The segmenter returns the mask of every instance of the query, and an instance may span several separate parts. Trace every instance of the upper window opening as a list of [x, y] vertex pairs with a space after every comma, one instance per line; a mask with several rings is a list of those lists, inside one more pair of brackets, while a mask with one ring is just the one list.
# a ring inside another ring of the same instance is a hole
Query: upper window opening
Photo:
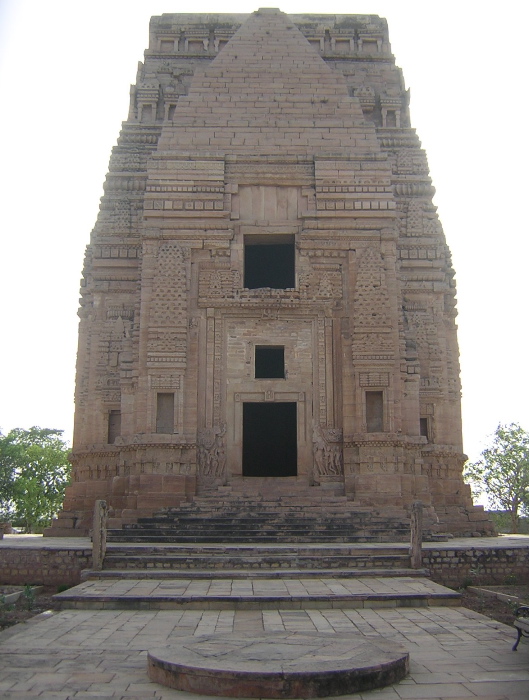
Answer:
[[295, 256], [294, 235], [266, 235], [261, 236], [245, 236], [244, 273], [244, 287], [250, 289], [262, 288], [285, 289], [295, 287]]
[[255, 378], [278, 378], [285, 379], [284, 347], [263, 346], [255, 348]]
[[110, 410], [108, 417], [108, 440], [107, 438], [109, 444], [114, 444], [117, 437], [121, 436], [121, 414], [120, 410]]
[[174, 393], [157, 393], [156, 420], [156, 433], [168, 433], [170, 434], [174, 432]]
[[365, 398], [367, 432], [383, 432], [384, 417], [383, 414], [383, 391], [366, 391]]

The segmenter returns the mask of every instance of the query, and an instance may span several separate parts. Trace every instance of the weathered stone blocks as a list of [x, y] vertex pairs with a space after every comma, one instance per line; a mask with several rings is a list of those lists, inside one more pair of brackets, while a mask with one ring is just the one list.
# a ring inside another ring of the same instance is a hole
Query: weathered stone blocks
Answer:
[[[308, 490], [320, 483], [342, 483], [344, 493], [360, 505], [406, 511], [417, 498], [425, 503], [427, 525], [460, 534], [493, 531], [484, 514], [474, 510], [461, 474], [463, 464], [454, 275], [447, 246], [432, 200], [433, 189], [424, 152], [410, 123], [407, 92], [390, 50], [386, 21], [375, 16], [287, 16], [275, 9], [244, 15], [164, 15], [151, 21], [150, 44], [132, 90], [129, 115], [113, 153], [101, 208], [87, 251], [81, 297], [72, 487], [68, 490], [62, 514], [47, 534], [88, 532], [94, 500], [106, 499], [113, 525], [253, 476], [252, 454], [262, 453], [275, 470], [258, 474], [281, 482], [282, 468]], [[267, 345], [283, 351], [283, 364], [274, 376], [256, 376], [256, 354]], [[260, 437], [256, 437], [255, 403], [271, 406]], [[278, 417], [283, 404], [294, 406], [292, 426]], [[362, 39], [369, 28], [377, 40]]]

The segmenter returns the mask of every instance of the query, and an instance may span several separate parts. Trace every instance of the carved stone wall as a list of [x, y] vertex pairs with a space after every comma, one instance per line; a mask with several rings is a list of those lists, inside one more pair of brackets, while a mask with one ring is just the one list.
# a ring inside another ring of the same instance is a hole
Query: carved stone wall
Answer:
[[[149, 45], [132, 89], [129, 113], [112, 154], [99, 215], [86, 254], [82, 283], [73, 460], [74, 477], [61, 514], [49, 534], [86, 533], [96, 498], [108, 501], [111, 526], [192, 497], [196, 492], [242, 479], [243, 403], [291, 403], [296, 407], [297, 481], [308, 488], [329, 480], [355, 502], [380, 510], [408, 509], [415, 500], [423, 500], [427, 526], [459, 533], [491, 530], [482, 514], [477, 517], [461, 475], [463, 465], [454, 276], [444, 234], [436, 212], [426, 156], [410, 123], [408, 90], [391, 53], [386, 22], [377, 16], [292, 15], [268, 8], [249, 15], [164, 15], [151, 19]], [[248, 272], [250, 247], [274, 252], [275, 260], [261, 265], [288, 267], [288, 283], [254, 284]], [[285, 368], [276, 376], [263, 379], [256, 374], [256, 351], [265, 346], [282, 347]]]

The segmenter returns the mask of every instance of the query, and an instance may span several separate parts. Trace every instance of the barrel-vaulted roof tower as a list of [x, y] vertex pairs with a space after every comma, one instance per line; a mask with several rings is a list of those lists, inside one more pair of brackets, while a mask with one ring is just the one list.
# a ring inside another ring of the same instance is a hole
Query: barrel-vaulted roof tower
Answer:
[[454, 276], [446, 241], [436, 213], [426, 157], [409, 119], [408, 93], [390, 50], [386, 21], [376, 16], [286, 15], [275, 9], [262, 9], [250, 15], [169, 14], [151, 19], [149, 47], [131, 92], [130, 111], [111, 157], [100, 212], [86, 253], [81, 300], [72, 483], [61, 514], [47, 534], [85, 534], [96, 498], [106, 498], [115, 525], [241, 481], [257, 492], [272, 481], [277, 489], [328, 490], [347, 496], [349, 503], [382, 512], [406, 511], [416, 499], [424, 501], [428, 527], [461, 534], [491, 530], [464, 483]]

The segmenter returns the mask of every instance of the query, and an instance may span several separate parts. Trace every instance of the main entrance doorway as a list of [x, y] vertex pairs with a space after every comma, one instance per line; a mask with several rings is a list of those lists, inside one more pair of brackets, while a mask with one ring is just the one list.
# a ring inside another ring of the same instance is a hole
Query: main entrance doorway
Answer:
[[244, 402], [243, 407], [243, 476], [268, 477], [286, 477], [297, 476], [297, 406], [295, 402], [261, 403]]

